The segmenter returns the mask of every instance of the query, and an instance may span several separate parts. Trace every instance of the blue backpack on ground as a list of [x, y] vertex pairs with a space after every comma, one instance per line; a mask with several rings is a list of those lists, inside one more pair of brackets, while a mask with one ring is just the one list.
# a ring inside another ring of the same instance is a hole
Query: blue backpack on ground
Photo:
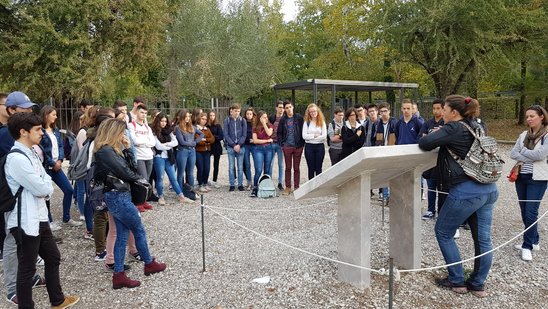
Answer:
[[264, 174], [260, 177], [258, 186], [257, 197], [262, 198], [266, 198], [277, 197], [277, 190], [270, 176], [266, 174]]

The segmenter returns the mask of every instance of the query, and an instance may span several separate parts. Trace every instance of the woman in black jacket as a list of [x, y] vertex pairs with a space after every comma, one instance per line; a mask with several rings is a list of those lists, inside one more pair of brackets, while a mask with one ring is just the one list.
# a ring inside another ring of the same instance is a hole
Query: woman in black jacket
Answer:
[[345, 113], [345, 118], [347, 119], [341, 129], [342, 145], [342, 150], [340, 160], [342, 160], [363, 146], [365, 139], [365, 133], [364, 135], [365, 128], [357, 122], [357, 114], [355, 108], [349, 108]]
[[117, 236], [114, 248], [114, 263], [113, 288], [117, 289], [125, 287], [132, 288], [140, 285], [140, 281], [130, 279], [125, 275], [124, 268], [125, 250], [130, 230], [134, 235], [137, 249], [142, 259], [145, 263], [144, 272], [146, 276], [165, 270], [166, 264], [157, 262], [150, 254], [147, 243], [145, 230], [136, 208], [131, 199], [130, 183], [139, 182], [147, 183], [147, 179], [142, 179], [136, 171], [131, 153], [129, 140], [125, 134], [126, 124], [123, 120], [115, 119], [108, 119], [101, 124], [98, 129], [94, 147], [95, 159], [95, 170], [94, 179], [105, 185], [104, 200], [109, 211], [113, 215], [117, 231]]
[[[424, 150], [432, 150], [439, 147], [437, 162], [441, 187], [448, 195], [439, 213], [435, 228], [436, 237], [446, 263], [450, 264], [462, 260], [459, 251], [453, 236], [460, 225], [468, 219], [471, 230], [476, 256], [492, 250], [491, 233], [492, 213], [494, 205], [498, 197], [497, 187], [494, 183], [486, 184], [476, 182], [466, 175], [460, 165], [449, 152], [449, 149], [460, 158], [464, 158], [470, 149], [475, 139], [465, 125], [469, 126], [474, 129], [481, 127], [476, 118], [479, 113], [479, 104], [477, 100], [457, 95], [452, 95], [445, 98], [444, 115], [444, 125], [419, 140], [419, 147]], [[474, 269], [468, 280], [464, 281], [464, 268], [462, 264], [453, 265], [448, 267], [448, 277], [435, 279], [439, 286], [452, 289], [455, 293], [465, 293], [470, 290], [476, 297], [485, 297], [484, 284], [492, 263], [492, 252], [474, 260]]]

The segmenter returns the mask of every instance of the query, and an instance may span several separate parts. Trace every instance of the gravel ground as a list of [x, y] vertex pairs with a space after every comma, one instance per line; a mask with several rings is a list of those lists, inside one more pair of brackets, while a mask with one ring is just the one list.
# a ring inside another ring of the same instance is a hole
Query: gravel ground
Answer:
[[[337, 280], [337, 264], [281, 245], [235, 225], [214, 213], [213, 209], [205, 210], [206, 273], [202, 272], [202, 249], [200, 207], [176, 204], [174, 192], [169, 192], [166, 197], [168, 204], [142, 214], [152, 254], [169, 265], [165, 272], [148, 277], [143, 276], [142, 264], [133, 263], [128, 275], [142, 281], [142, 286], [134, 289], [111, 290], [111, 274], [103, 272], [102, 263], [94, 261], [94, 243], [83, 238], [84, 228], [64, 228], [56, 233], [65, 240], [59, 246], [62, 256], [61, 273], [62, 285], [66, 294], [76, 294], [82, 297], [78, 308], [388, 308], [388, 277], [373, 274], [371, 288], [359, 289]], [[447, 275], [444, 270], [402, 274], [400, 281], [395, 283], [394, 308], [548, 308], [544, 300], [548, 295], [548, 249], [534, 252], [534, 261], [523, 262], [518, 251], [512, 247], [521, 241], [517, 240], [495, 252], [492, 269], [486, 284], [488, 297], [480, 300], [470, 294], [460, 295], [435, 287], [433, 278]], [[263, 200], [248, 197], [249, 192], [228, 192], [226, 172], [226, 155], [221, 158], [221, 188], [205, 194], [205, 205], [246, 210], [250, 211], [215, 210], [248, 228], [290, 245], [337, 260], [336, 196], [299, 201], [286, 197]], [[501, 195], [494, 211], [492, 238], [495, 246], [502, 244], [523, 230], [514, 186], [502, 178], [498, 184]], [[389, 235], [388, 225], [381, 222], [382, 208], [374, 196], [372, 215], [372, 268], [387, 268]], [[445, 264], [433, 233], [435, 221], [431, 220], [422, 223], [422, 266], [427, 267]], [[461, 230], [461, 238], [457, 241], [463, 257], [473, 257], [473, 245], [469, 231]], [[49, 305], [45, 288], [33, 291], [38, 308], [45, 308]], [[53, 201], [54, 217], [60, 218], [61, 198], [57, 194]], [[507, 163], [506, 170], [510, 170], [511, 162], [508, 156], [512, 145], [503, 145], [501, 151]], [[543, 219], [538, 227], [542, 238], [546, 235], [547, 225]], [[266, 275], [271, 281], [265, 284], [251, 282]], [[548, 208], [546, 196], [539, 211], [542, 215]], [[303, 157], [301, 168], [304, 183], [307, 168]], [[323, 168], [329, 167], [327, 155]], [[73, 219], [79, 216], [73, 207]], [[388, 207], [385, 220], [390, 220]], [[470, 269], [473, 264], [467, 263], [466, 268]], [[3, 301], [1, 307], [9, 305]]]

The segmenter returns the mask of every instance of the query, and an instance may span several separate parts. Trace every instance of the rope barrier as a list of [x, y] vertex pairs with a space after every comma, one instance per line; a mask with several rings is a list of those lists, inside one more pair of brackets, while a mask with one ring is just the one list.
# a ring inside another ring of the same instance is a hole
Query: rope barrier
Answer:
[[224, 219], [233, 224], [258, 236], [266, 239], [281, 245], [287, 247], [305, 254], [329, 261], [339, 264], [357, 268], [377, 273], [384, 275], [388, 273], [384, 269], [378, 270], [357, 265], [337, 260], [327, 257], [319, 255], [291, 245], [285, 243], [260, 233], [249, 228], [227, 217], [220, 213], [215, 210], [210, 206], [203, 205], [203, 207], [210, 209], [214, 213]]
[[291, 210], [295, 210], [309, 208], [311, 207], [329, 203], [337, 200], [337, 198], [334, 198], [329, 200], [317, 203], [306, 205], [288, 208], [266, 209], [249, 209], [233, 208], [225, 207], [211, 206], [207, 206], [208, 208], [220, 210], [238, 211], [245, 212], [275, 212]]
[[[497, 202], [505, 201], [509, 201], [511, 202], [515, 201], [520, 202], [538, 202], [540, 203], [544, 201], [544, 200], [518, 200], [500, 199], [502, 200], [497, 200]], [[431, 192], [436, 192], [436, 193], [448, 195], [450, 193], [446, 192], [440, 191], [432, 189], [424, 188], [424, 190]]]

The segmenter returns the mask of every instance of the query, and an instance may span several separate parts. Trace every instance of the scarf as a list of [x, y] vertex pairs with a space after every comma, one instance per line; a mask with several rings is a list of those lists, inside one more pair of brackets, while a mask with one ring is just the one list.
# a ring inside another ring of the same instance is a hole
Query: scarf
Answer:
[[172, 133], [172, 128], [168, 126], [167, 126], [163, 128], [162, 128], [159, 135], [157, 136], [158, 140], [162, 143], [166, 143], [171, 141], [171, 138], [170, 134]]
[[524, 140], [524, 147], [525, 147], [530, 150], [533, 150], [535, 146], [542, 137], [547, 133], [548, 133], [547, 127], [543, 126], [537, 133], [533, 133], [531, 129], [529, 129], [526, 136]]

